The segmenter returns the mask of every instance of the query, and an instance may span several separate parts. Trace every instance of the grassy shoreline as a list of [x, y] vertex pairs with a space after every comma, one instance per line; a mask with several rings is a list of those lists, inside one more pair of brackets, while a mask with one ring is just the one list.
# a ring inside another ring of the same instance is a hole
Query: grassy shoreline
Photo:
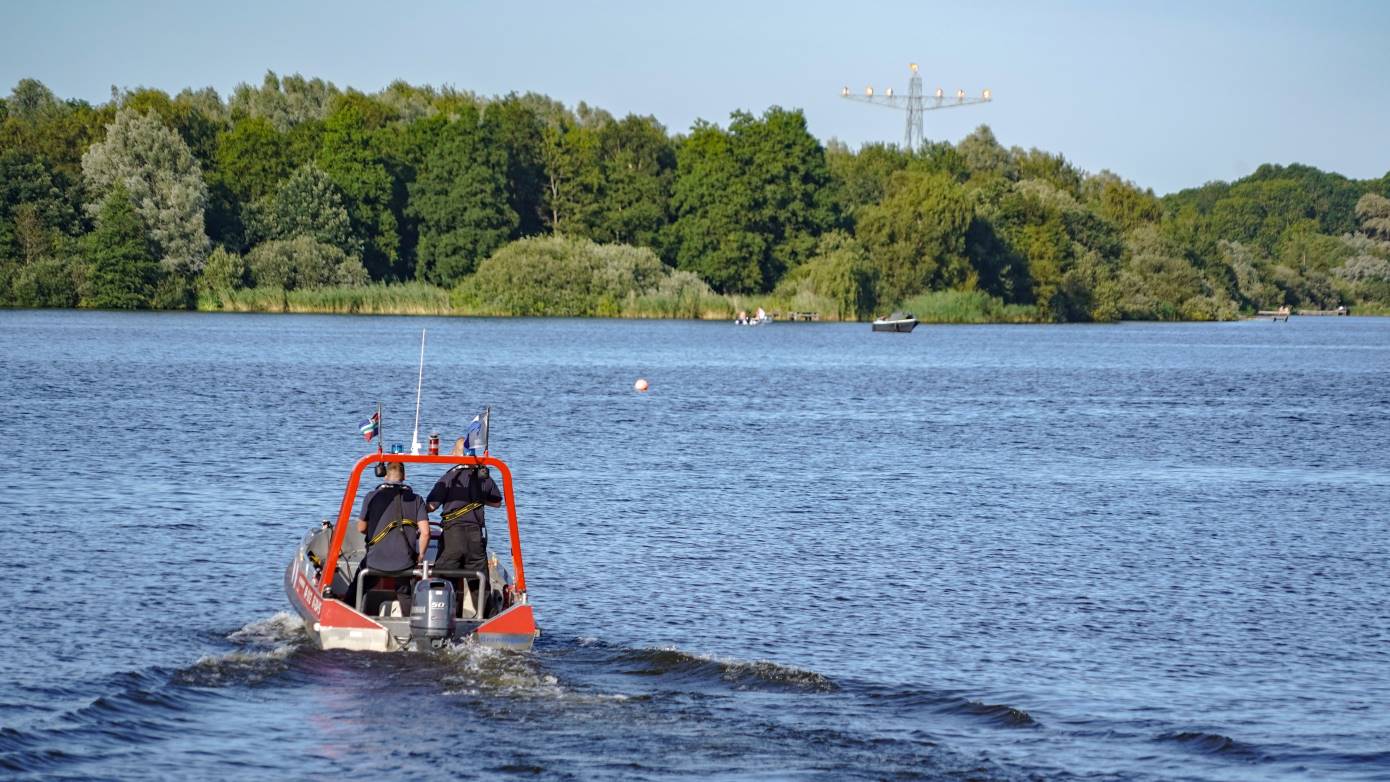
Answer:
[[[419, 282], [285, 291], [278, 289], [245, 289], [201, 293], [196, 310], [206, 312], [402, 315], [478, 317], [518, 317], [522, 315], [460, 297], [443, 288]], [[839, 316], [832, 301], [802, 296], [787, 298], [768, 296], [720, 296], [690, 301], [644, 296], [606, 303], [594, 312], [549, 312], [540, 316], [630, 319], [729, 320], [739, 311], [751, 312], [761, 307], [783, 320], [790, 312], [818, 312], [822, 322], [866, 322], [870, 320]], [[1007, 304], [983, 292], [947, 290], [928, 293], [911, 298], [895, 309], [911, 312], [924, 324], [1026, 324], [1049, 323], [1034, 305]], [[1355, 315], [1390, 316], [1390, 308], [1366, 306], [1353, 309]], [[1249, 317], [1254, 313], [1243, 313], [1238, 317]]]

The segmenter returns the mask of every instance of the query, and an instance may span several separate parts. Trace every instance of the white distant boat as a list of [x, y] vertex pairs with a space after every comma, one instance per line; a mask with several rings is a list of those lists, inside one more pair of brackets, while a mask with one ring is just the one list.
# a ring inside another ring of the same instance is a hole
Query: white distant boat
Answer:
[[872, 330], [876, 332], [886, 332], [909, 333], [918, 325], [917, 319], [910, 313], [899, 312], [895, 311], [890, 315], [875, 319], [872, 324]]
[[773, 322], [773, 317], [769, 315], [760, 307], [756, 311], [750, 318], [745, 312], [740, 312], [734, 321], [736, 325], [743, 325], [756, 326], [769, 324]]

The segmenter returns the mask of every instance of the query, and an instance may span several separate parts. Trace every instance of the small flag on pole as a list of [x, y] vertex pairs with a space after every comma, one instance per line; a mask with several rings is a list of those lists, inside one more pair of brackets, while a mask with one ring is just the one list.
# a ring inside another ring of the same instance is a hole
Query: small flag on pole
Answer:
[[487, 411], [481, 414], [475, 415], [468, 425], [465, 432], [465, 452], [471, 456], [478, 456], [479, 452], [487, 450]]
[[365, 440], [370, 441], [380, 432], [380, 413], [376, 412], [370, 417], [361, 421], [359, 425], [359, 429]]

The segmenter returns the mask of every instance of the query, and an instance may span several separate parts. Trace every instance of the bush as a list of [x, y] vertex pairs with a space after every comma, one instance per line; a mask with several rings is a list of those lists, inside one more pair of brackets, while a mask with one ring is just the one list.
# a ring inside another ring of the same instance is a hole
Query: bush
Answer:
[[73, 265], [65, 260], [53, 259], [41, 259], [15, 268], [13, 273], [9, 304], [21, 307], [48, 308], [70, 308], [78, 305], [78, 297]]
[[703, 311], [716, 297], [710, 288], [693, 274], [676, 272], [663, 264], [650, 249], [619, 245], [601, 245], [585, 239], [546, 237], [520, 240], [504, 246], [479, 265], [477, 272], [455, 287], [451, 301], [456, 309], [469, 313], [523, 316], [612, 316], [646, 314], [692, 314]]
[[286, 290], [307, 289], [331, 286], [351, 287], [367, 285], [368, 274], [360, 259], [346, 254], [340, 248], [316, 240], [308, 236], [299, 236], [292, 239], [265, 242], [252, 249], [246, 256], [246, 263], [255, 286], [259, 288], [278, 288]]
[[150, 300], [150, 308], [167, 310], [192, 309], [196, 306], [196, 294], [193, 281], [189, 276], [178, 272], [171, 272], [163, 275], [156, 284]]
[[899, 309], [912, 313], [920, 322], [941, 323], [994, 323], [998, 322], [1019, 323], [1039, 322], [1043, 315], [1034, 305], [1006, 304], [1001, 299], [981, 291], [944, 290], [919, 295], [904, 302]]
[[218, 246], [209, 256], [198, 281], [198, 287], [200, 291], [238, 290], [245, 286], [247, 275], [247, 267], [245, 259], [238, 254]]

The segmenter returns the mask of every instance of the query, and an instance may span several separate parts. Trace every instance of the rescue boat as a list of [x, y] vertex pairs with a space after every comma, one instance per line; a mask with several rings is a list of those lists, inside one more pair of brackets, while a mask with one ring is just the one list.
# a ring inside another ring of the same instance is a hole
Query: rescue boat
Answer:
[[[486, 647], [529, 650], [539, 633], [527, 595], [511, 473], [504, 461], [490, 456], [384, 453], [377, 451], [359, 459], [351, 470], [336, 519], [306, 533], [283, 574], [288, 599], [303, 620], [310, 638], [319, 648], [369, 651], [424, 650], [470, 639]], [[511, 571], [501, 563], [496, 553], [488, 550], [486, 571], [434, 570], [430, 566], [438, 551], [439, 527], [431, 524], [431, 539], [425, 561], [410, 571], [380, 572], [362, 566], [367, 544], [357, 527], [353, 512], [363, 471], [375, 464], [395, 461], [410, 464], [461, 465], [492, 469], [500, 480], [510, 539]], [[406, 608], [399, 586], [410, 586], [410, 606]]]

